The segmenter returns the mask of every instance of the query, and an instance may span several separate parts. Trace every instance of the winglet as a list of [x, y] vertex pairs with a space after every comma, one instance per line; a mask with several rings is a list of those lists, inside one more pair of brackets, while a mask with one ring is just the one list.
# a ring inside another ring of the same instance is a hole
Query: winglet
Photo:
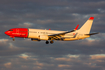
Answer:
[[94, 20], [94, 17], [90, 17], [89, 20]]
[[79, 24], [78, 24], [74, 30], [77, 30], [79, 26]]

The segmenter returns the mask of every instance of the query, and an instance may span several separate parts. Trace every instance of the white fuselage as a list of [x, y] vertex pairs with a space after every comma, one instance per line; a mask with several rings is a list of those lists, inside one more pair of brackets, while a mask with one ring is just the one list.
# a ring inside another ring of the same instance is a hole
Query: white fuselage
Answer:
[[[66, 32], [68, 31], [58, 31], [52, 30], [48, 30], [44, 29], [46, 30], [40, 29], [29, 29], [31, 28], [28, 29], [29, 35], [28, 33], [28, 38], [32, 38], [39, 39], [39, 37], [42, 37], [40, 36], [45, 37], [45, 38], [41, 40], [48, 40], [47, 36], [50, 35], [62, 33]], [[60, 40], [62, 37], [64, 42], [65, 41], [76, 40], [83, 39], [89, 37], [90, 37], [90, 36], [78, 33], [78, 30], [71, 33], [68, 33], [64, 35], [62, 35], [56, 39], [56, 38], [54, 39], [59, 40]], [[58, 39], [58, 38], [59, 38], [60, 39]]]

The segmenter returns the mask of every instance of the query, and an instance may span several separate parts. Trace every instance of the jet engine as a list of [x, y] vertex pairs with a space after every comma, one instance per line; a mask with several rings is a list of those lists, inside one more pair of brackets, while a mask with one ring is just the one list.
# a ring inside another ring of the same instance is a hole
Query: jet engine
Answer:
[[35, 38], [31, 38], [32, 41], [40, 41], [40, 40]]

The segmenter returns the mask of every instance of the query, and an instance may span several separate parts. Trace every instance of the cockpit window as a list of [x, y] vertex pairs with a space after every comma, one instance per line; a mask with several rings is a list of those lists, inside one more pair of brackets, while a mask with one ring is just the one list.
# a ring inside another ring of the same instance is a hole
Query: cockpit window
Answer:
[[12, 30], [7, 30], [10, 31], [14, 31]]

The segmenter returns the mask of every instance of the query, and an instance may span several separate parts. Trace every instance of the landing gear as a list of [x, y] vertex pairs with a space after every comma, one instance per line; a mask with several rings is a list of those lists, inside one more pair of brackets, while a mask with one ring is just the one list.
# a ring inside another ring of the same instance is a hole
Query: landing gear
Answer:
[[15, 41], [15, 38], [13, 38], [13, 41]]
[[[49, 44], [49, 42], [49, 41], [44, 42], [47, 44]], [[51, 41], [50, 42], [52, 44], [55, 42]]]
[[46, 44], [49, 44], [49, 41], [46, 41]]
[[49, 42], [52, 44], [55, 42], [51, 41]]

